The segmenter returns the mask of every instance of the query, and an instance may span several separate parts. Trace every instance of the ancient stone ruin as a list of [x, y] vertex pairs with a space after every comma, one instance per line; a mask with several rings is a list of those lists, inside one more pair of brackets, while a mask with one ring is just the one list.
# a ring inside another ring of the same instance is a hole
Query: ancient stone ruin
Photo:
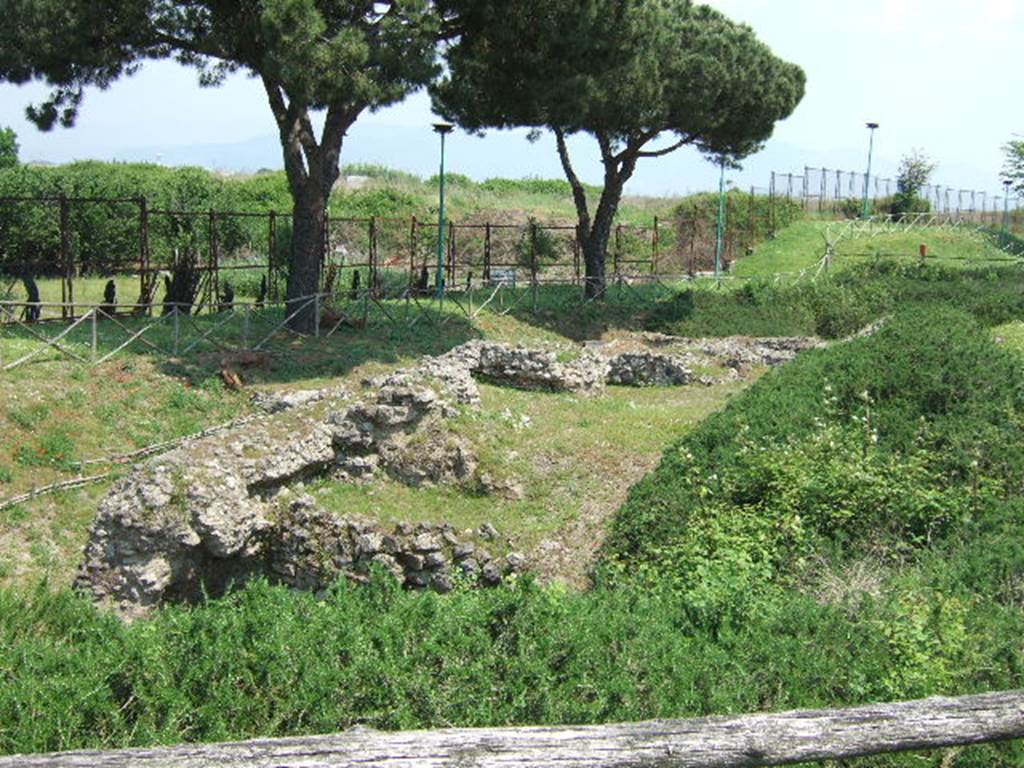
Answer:
[[[364, 482], [382, 472], [407, 485], [471, 483], [481, 492], [505, 492], [479, 473], [472, 446], [449, 429], [445, 422], [461, 408], [479, 404], [477, 379], [512, 387], [585, 394], [599, 393], [606, 384], [665, 386], [687, 384], [695, 379], [689, 366], [701, 357], [648, 351], [606, 353], [585, 349], [559, 353], [473, 340], [440, 356], [424, 358], [418, 366], [364, 382], [375, 394], [359, 399], [343, 388], [258, 396], [253, 399], [266, 415], [219, 434], [197, 439], [139, 465], [112, 487], [100, 504], [77, 583], [100, 601], [130, 618], [168, 601], [188, 601], [223, 592], [232, 584], [260, 575], [296, 588], [319, 590], [343, 575], [362, 580], [375, 563], [411, 588], [448, 591], [458, 579], [487, 587], [529, 566], [523, 554], [493, 557], [486, 544], [498, 534], [490, 527], [462, 533], [442, 524], [384, 526], [375, 522], [338, 516], [317, 507], [309, 496], [296, 496], [289, 487], [312, 477], [329, 476], [340, 482]], [[760, 340], [714, 350], [731, 366], [782, 361], [817, 341], [791, 340], [777, 343]]]

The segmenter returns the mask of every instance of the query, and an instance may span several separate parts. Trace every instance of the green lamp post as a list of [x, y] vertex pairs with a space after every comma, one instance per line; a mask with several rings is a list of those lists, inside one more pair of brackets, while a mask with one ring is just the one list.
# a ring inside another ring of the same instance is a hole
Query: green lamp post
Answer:
[[873, 150], [873, 139], [875, 130], [879, 127], [879, 123], [869, 122], [865, 125], [870, 131], [868, 161], [865, 177], [864, 186], [863, 208], [862, 219], [868, 219], [870, 215], [869, 202], [869, 187]]
[[444, 269], [444, 259], [446, 235], [445, 230], [445, 136], [453, 130], [453, 125], [445, 122], [433, 123], [433, 130], [440, 135], [441, 141], [439, 184], [439, 207], [436, 268], [436, 297], [442, 298], [445, 290]]
[[1011, 183], [1010, 180], [1003, 180], [1004, 192], [1004, 207], [1002, 224], [1003, 240], [1004, 242], [1008, 241], [1008, 230], [1009, 216], [1008, 207]]

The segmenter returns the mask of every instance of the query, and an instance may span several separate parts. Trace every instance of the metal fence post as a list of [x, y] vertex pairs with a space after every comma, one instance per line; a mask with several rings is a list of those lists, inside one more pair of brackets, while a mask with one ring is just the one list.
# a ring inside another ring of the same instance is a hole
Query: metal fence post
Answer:
[[314, 295], [313, 301], [314, 317], [314, 334], [315, 338], [320, 338], [320, 296], [319, 292]]
[[179, 350], [180, 334], [180, 307], [176, 303], [172, 305], [173, 321], [173, 352], [176, 356]]
[[98, 340], [97, 317], [98, 310], [94, 307], [91, 312], [91, 362], [95, 363], [97, 359], [98, 345]]

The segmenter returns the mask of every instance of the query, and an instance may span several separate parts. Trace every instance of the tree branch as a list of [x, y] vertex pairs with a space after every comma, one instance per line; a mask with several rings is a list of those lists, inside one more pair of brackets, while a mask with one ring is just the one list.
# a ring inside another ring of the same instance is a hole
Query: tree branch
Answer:
[[329, 105], [320, 144], [321, 160], [326, 176], [322, 181], [326, 187], [325, 193], [328, 195], [340, 169], [339, 165], [342, 143], [347, 132], [364, 108], [360, 106], [346, 105], [340, 102]]
[[620, 157], [612, 153], [611, 141], [607, 134], [601, 130], [596, 130], [594, 133], [599, 145], [602, 161], [606, 168], [611, 164], [618, 164]]
[[590, 220], [588, 204], [585, 189], [573, 168], [566, 144], [564, 131], [560, 128], [552, 128], [556, 138], [559, 158], [571, 187], [580, 225], [585, 229], [589, 230]]
[[692, 141], [692, 137], [686, 137], [681, 139], [669, 146], [658, 150], [646, 151], [637, 151], [635, 156], [638, 158], [654, 158], [663, 156], [671, 153]]
[[303, 158], [301, 141], [299, 135], [299, 129], [292, 117], [290, 108], [285, 102], [280, 86], [270, 80], [266, 75], [261, 78], [264, 85], [270, 107], [278, 125], [286, 172], [290, 185], [294, 190], [301, 186], [308, 178], [308, 171]]

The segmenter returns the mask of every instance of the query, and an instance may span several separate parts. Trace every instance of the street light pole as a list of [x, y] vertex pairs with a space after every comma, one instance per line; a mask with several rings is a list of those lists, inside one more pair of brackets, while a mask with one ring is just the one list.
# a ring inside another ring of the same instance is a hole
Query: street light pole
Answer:
[[441, 141], [439, 184], [439, 208], [436, 269], [436, 297], [442, 298], [445, 290], [444, 269], [444, 258], [446, 234], [445, 229], [445, 136], [453, 130], [453, 125], [441, 122], [433, 125], [433, 130], [440, 135]]
[[721, 263], [724, 241], [725, 215], [725, 182], [724, 178], [725, 166], [725, 159], [724, 156], [720, 158], [720, 172], [719, 203], [716, 232], [716, 244], [714, 268], [715, 278], [719, 277], [721, 267]]
[[870, 179], [873, 149], [873, 138], [875, 130], [879, 127], [878, 123], [870, 122], [865, 125], [870, 131], [868, 161], [867, 169], [865, 174], [864, 189], [863, 208], [862, 219], [868, 219], [870, 214], [869, 209], [869, 183]]

